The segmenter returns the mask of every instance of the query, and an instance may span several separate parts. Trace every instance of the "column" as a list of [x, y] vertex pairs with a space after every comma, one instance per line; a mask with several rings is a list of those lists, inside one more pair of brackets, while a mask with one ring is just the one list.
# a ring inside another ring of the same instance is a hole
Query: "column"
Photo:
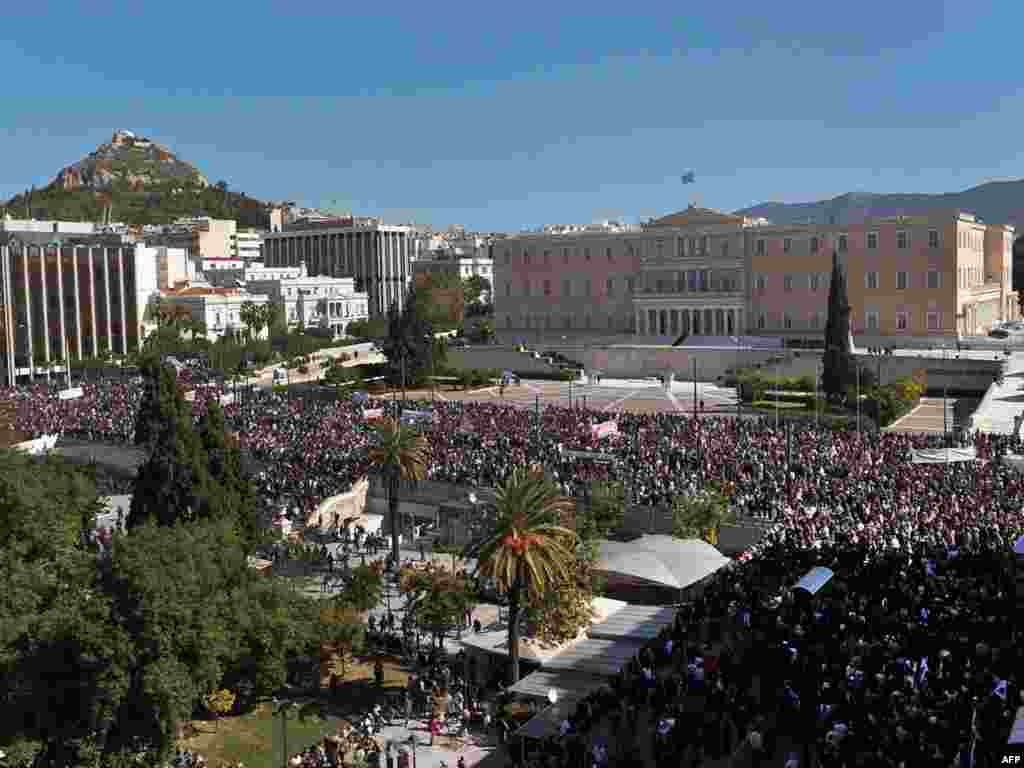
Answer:
[[98, 349], [99, 335], [99, 331], [96, 316], [96, 306], [97, 300], [95, 288], [95, 261], [93, 248], [88, 248], [87, 250], [89, 269], [89, 280], [92, 341], [92, 357], [97, 357], [99, 353]]
[[67, 339], [63, 268], [64, 263], [62, 250], [58, 247], [57, 256], [57, 288], [59, 296], [58, 316], [60, 333], [61, 344], [59, 354], [64, 361], [65, 366], [70, 366], [71, 349]]
[[78, 257], [78, 247], [72, 247], [72, 263], [74, 282], [75, 338], [75, 354], [80, 360], [82, 356], [81, 317], [80, 294], [79, 268]]
[[41, 247], [39, 252], [40, 260], [40, 274], [42, 290], [42, 314], [44, 330], [43, 328], [43, 345], [44, 361], [49, 363], [51, 359], [50, 338], [48, 290], [47, 271], [46, 266], [49, 253], [49, 247]]
[[127, 297], [125, 296], [124, 283], [124, 247], [118, 249], [118, 265], [117, 263], [119, 286], [119, 293], [121, 298], [120, 305], [120, 310], [122, 347], [121, 351], [122, 355], [127, 355], [128, 347], [128, 335], [126, 311]]
[[635, 331], [637, 335], [642, 335], [642, 331], [641, 314], [640, 310], [634, 309], [634, 323]]
[[108, 344], [108, 350], [113, 354], [112, 331], [112, 317], [110, 295], [110, 282], [109, 267], [108, 248], [102, 248], [101, 252], [103, 259], [104, 291], [104, 295], [106, 311], [106, 329]]
[[670, 312], [670, 326], [672, 334], [679, 334], [679, 313], [678, 309], [671, 309]]
[[34, 349], [31, 293], [29, 285], [29, 246], [22, 246], [21, 252], [22, 264], [23, 285], [25, 308], [26, 323], [25, 324], [27, 341], [28, 367], [30, 372], [30, 376], [34, 379]]

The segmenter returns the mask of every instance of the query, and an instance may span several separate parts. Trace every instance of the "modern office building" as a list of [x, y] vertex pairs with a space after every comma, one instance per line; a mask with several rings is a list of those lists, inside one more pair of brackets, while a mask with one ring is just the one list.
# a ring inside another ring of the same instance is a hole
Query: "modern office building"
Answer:
[[349, 226], [339, 223], [317, 228], [267, 233], [264, 242], [264, 267], [296, 267], [305, 261], [310, 275], [353, 278], [355, 291], [368, 293], [370, 317], [383, 316], [393, 304], [402, 309], [411, 273], [410, 259], [411, 227], [377, 224], [367, 224], [358, 222]]
[[265, 233], [260, 230], [249, 228], [247, 229], [240, 229], [235, 232], [232, 242], [232, 251], [230, 255], [248, 264], [262, 261], [262, 244]]
[[0, 279], [5, 367], [15, 367], [21, 375], [33, 375], [36, 369], [56, 361], [99, 356], [105, 353], [125, 354], [138, 349], [142, 338], [140, 303], [155, 288], [156, 268], [137, 271], [136, 248], [116, 237], [76, 236], [45, 242], [26, 237], [27, 233], [0, 235]]

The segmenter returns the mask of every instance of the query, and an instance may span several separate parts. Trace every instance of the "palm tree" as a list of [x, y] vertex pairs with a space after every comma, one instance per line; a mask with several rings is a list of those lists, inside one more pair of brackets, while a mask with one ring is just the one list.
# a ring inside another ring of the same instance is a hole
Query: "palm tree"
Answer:
[[507, 595], [509, 604], [508, 639], [511, 662], [511, 684], [519, 680], [519, 637], [524, 597], [537, 600], [548, 586], [567, 576], [575, 561], [576, 534], [561, 523], [573, 513], [574, 502], [559, 492], [557, 485], [538, 468], [521, 468], [514, 471], [496, 491], [496, 527], [475, 550], [480, 575], [491, 579], [501, 593]]
[[382, 422], [375, 427], [377, 441], [369, 450], [369, 459], [384, 483], [387, 495], [389, 512], [391, 522], [392, 556], [395, 568], [399, 567], [399, 489], [402, 483], [413, 484], [426, 478], [429, 448], [426, 438], [413, 427], [402, 425], [397, 417]]
[[191, 316], [189, 309], [183, 305], [172, 303], [167, 303], [159, 305], [159, 316], [161, 325], [179, 330], [183, 323], [185, 323]]

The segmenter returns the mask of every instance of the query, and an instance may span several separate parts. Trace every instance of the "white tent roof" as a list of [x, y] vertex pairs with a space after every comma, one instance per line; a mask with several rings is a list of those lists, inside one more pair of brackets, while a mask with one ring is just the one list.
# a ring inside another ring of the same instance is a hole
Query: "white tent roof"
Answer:
[[537, 671], [523, 678], [507, 690], [511, 693], [539, 700], [547, 704], [549, 691], [554, 690], [557, 694], [557, 703], [578, 701], [591, 691], [600, 687], [604, 683], [601, 679], [591, 675], [580, 674], [569, 671]]
[[555, 705], [546, 707], [515, 732], [516, 736], [538, 740], [542, 740], [558, 733], [562, 721], [572, 715], [575, 710], [576, 701], [564, 701], [559, 700]]
[[641, 649], [643, 641], [592, 639], [580, 641], [562, 651], [543, 664], [547, 670], [569, 670], [577, 673], [608, 677], [617, 674]]
[[590, 637], [601, 639], [631, 639], [645, 641], [656, 638], [662, 629], [673, 625], [677, 611], [676, 606], [657, 606], [629, 605], [611, 616], [605, 621], [591, 626]]
[[595, 570], [607, 573], [615, 573], [667, 587], [682, 589], [700, 581], [731, 561], [709, 543], [694, 539], [683, 539], [662, 535], [645, 535], [630, 542], [601, 541]]

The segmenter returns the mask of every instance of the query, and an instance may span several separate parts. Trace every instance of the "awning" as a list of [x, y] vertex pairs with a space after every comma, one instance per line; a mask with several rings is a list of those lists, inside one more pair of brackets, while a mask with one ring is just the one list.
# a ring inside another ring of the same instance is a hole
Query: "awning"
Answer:
[[615, 675], [639, 652], [643, 645], [642, 641], [620, 640], [607, 640], [590, 638], [579, 642], [569, 647], [544, 663], [544, 667], [549, 670], [569, 670], [576, 673], [608, 677]]
[[548, 703], [548, 692], [554, 690], [557, 695], [557, 702], [570, 701], [577, 701], [585, 697], [589, 692], [602, 686], [604, 682], [601, 678], [569, 671], [537, 671], [523, 678], [506, 690], [510, 693]]
[[825, 567], [819, 566], [811, 569], [808, 573], [803, 576], [795, 586], [794, 590], [803, 590], [812, 596], [818, 593], [824, 586], [830, 582], [834, 575], [833, 571]]
[[514, 733], [515, 736], [537, 740], [542, 740], [559, 733], [561, 722], [572, 715], [575, 709], [576, 701], [570, 701], [564, 702], [560, 700], [554, 705], [547, 707], [537, 714]]
[[657, 606], [629, 605], [611, 616], [605, 621], [591, 626], [590, 637], [597, 639], [629, 639], [645, 641], [656, 638], [663, 629], [673, 625], [677, 611], [675, 606]]

